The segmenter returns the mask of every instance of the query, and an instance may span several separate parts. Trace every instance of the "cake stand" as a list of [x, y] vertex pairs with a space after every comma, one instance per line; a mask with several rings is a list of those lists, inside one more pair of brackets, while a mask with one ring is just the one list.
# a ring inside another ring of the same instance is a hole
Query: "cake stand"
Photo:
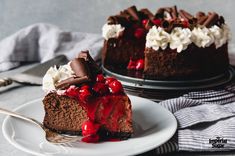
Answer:
[[143, 74], [140, 72], [132, 71], [128, 71], [124, 69], [116, 69], [112, 67], [106, 67], [102, 66], [103, 71], [106, 76], [110, 77], [114, 77], [121, 81], [127, 93], [138, 96], [147, 98], [155, 101], [159, 101], [171, 98], [177, 97], [191, 91], [195, 91], [213, 89], [223, 86], [231, 82], [234, 77], [235, 70], [231, 65], [226, 72], [210, 77], [206, 78], [202, 78], [185, 80], [159, 80], [143, 79]]

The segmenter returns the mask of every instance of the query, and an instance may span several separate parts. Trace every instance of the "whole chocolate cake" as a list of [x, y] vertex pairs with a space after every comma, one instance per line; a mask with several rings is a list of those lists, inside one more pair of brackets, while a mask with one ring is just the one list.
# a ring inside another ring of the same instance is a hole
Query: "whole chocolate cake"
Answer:
[[121, 140], [129, 138], [133, 134], [132, 119], [132, 114], [131, 103], [128, 97], [124, 92], [122, 85], [119, 81], [114, 78], [105, 78], [101, 73], [99, 68], [91, 57], [87, 51], [79, 53], [79, 56], [67, 64], [59, 67], [51, 67], [47, 72], [43, 79], [43, 90], [47, 92], [47, 94], [43, 100], [45, 115], [43, 124], [48, 128], [59, 133], [75, 135], [82, 135], [84, 136], [82, 140], [86, 142], [95, 142], [113, 139], [117, 139]]
[[154, 15], [147, 9], [137, 10], [135, 6], [132, 6], [116, 15], [108, 18], [107, 22], [102, 29], [104, 39], [104, 44], [102, 54], [102, 60], [104, 67], [112, 66], [116, 68], [131, 70], [143, 71], [145, 78], [155, 79], [180, 78], [204, 78], [214, 76], [226, 72], [228, 69], [229, 64], [228, 53], [228, 41], [230, 33], [227, 25], [226, 25], [223, 17], [214, 12], [210, 12], [207, 14], [203, 12], [199, 12], [195, 15], [192, 15], [184, 10], [180, 10], [178, 11], [176, 6], [171, 7], [159, 8]]

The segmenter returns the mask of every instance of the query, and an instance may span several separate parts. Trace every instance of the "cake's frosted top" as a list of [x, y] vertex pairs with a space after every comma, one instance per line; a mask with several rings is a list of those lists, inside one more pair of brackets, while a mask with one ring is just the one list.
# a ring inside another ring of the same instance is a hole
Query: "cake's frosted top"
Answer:
[[214, 12], [210, 12], [207, 14], [203, 12], [199, 12], [195, 15], [192, 15], [184, 10], [177, 10], [176, 6], [171, 7], [159, 8], [155, 14], [151, 13], [148, 9], [137, 10], [135, 6], [133, 6], [122, 11], [117, 15], [109, 17], [107, 23], [103, 26], [102, 33], [105, 39], [122, 37], [134, 39], [147, 39], [146, 47], [150, 47], [156, 50], [161, 49], [163, 50], [169, 46], [172, 49], [177, 49], [177, 52], [181, 52], [181, 51], [186, 49], [189, 44], [193, 43], [199, 47], [207, 47], [214, 43], [216, 48], [220, 47], [228, 41], [229, 35], [229, 30], [227, 26], [224, 22], [224, 18], [216, 13]]

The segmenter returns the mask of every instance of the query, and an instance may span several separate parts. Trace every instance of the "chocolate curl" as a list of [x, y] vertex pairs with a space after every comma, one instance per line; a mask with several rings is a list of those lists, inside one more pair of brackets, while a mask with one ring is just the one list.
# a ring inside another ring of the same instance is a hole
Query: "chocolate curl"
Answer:
[[173, 23], [175, 22], [171, 21], [164, 20], [163, 22], [162, 20], [161, 27], [163, 28], [168, 32], [170, 32], [171, 31], [173, 27]]
[[144, 26], [146, 30], [147, 30], [151, 29], [154, 24], [149, 20], [148, 20], [145, 26]]
[[131, 20], [131, 15], [125, 10], [123, 11], [121, 11], [119, 15], [125, 18], [129, 21]]
[[202, 24], [207, 27], [211, 27], [213, 25], [217, 22], [219, 18], [218, 14], [213, 12], [214, 13], [209, 14], [207, 20]]
[[171, 15], [173, 19], [177, 19], [178, 15], [178, 13], [176, 5], [174, 5], [171, 10], [172, 10]]
[[156, 14], [155, 13], [155, 18], [160, 19], [158, 18], [163, 18], [164, 17], [164, 13], [165, 9], [163, 8], [159, 8]]
[[219, 26], [225, 23], [225, 21], [223, 17], [224, 16], [220, 16], [218, 22], [218, 24]]
[[197, 21], [198, 24], [203, 25], [203, 23], [207, 20], [208, 16], [200, 16], [202, 17], [198, 18], [198, 23]]
[[154, 15], [151, 13], [153, 12], [151, 12], [146, 8], [142, 9], [139, 11], [143, 13], [149, 18], [147, 19], [154, 19]]
[[139, 21], [140, 19], [139, 14], [138, 16], [138, 12], [135, 6], [130, 6], [132, 7], [129, 7], [126, 11], [131, 15], [133, 19]]
[[80, 58], [75, 58], [77, 59], [73, 59], [70, 64], [70, 65], [72, 69], [75, 73], [76, 77], [82, 77], [87, 76], [90, 80], [91, 78], [91, 74], [89, 70], [89, 67], [85, 60], [86, 59]]
[[87, 82], [88, 82], [91, 80], [86, 76], [82, 77], [79, 77], [81, 78], [75, 77], [71, 77], [67, 79], [61, 81], [56, 84], [55, 85], [56, 89], [65, 89], [72, 85], [81, 84]]
[[129, 23], [128, 19], [120, 15], [115, 15], [117, 16], [110, 16], [107, 21], [108, 21], [108, 24], [122, 24], [120, 25], [125, 26]]
[[77, 58], [81, 58], [85, 59], [86, 63], [87, 61], [90, 68], [90, 69], [94, 69], [91, 71], [93, 77], [95, 74], [96, 76], [96, 74], [101, 72], [100, 68], [99, 67], [94, 60], [90, 55], [88, 51], [81, 51], [78, 56]]
[[188, 23], [191, 25], [196, 25], [198, 20], [197, 18], [193, 17], [193, 18], [188, 20]]
[[199, 12], [197, 13], [196, 14], [196, 18], [198, 19], [206, 15], [205, 14], [204, 12]]
[[192, 15], [184, 10], [180, 10], [179, 13], [181, 17], [187, 20], [192, 19], [194, 17]]

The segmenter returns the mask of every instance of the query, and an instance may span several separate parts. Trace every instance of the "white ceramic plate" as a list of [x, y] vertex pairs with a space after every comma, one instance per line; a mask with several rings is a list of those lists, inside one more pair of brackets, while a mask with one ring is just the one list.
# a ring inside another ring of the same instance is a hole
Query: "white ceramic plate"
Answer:
[[[68, 145], [70, 146], [55, 145], [48, 142], [45, 139], [43, 130], [32, 124], [21, 120], [10, 117], [8, 117], [4, 120], [2, 129], [4, 137], [13, 145], [19, 149], [32, 154], [39, 155], [57, 155], [61, 156], [68, 155], [99, 156], [110, 155], [114, 156], [127, 155], [133, 155], [142, 153], [150, 150], [159, 146], [167, 141], [172, 137], [175, 132], [177, 127], [177, 123], [175, 117], [167, 110], [156, 103], [151, 101], [147, 99], [142, 98], [133, 96], [129, 96], [132, 102], [133, 114], [133, 119], [135, 124], [134, 128], [135, 132], [132, 138], [124, 141], [114, 142], [106, 142], [91, 144], [80, 142], [75, 143]], [[25, 115], [36, 119], [42, 122], [44, 115], [44, 111], [42, 103], [42, 99], [38, 99], [27, 103], [14, 110]]]

